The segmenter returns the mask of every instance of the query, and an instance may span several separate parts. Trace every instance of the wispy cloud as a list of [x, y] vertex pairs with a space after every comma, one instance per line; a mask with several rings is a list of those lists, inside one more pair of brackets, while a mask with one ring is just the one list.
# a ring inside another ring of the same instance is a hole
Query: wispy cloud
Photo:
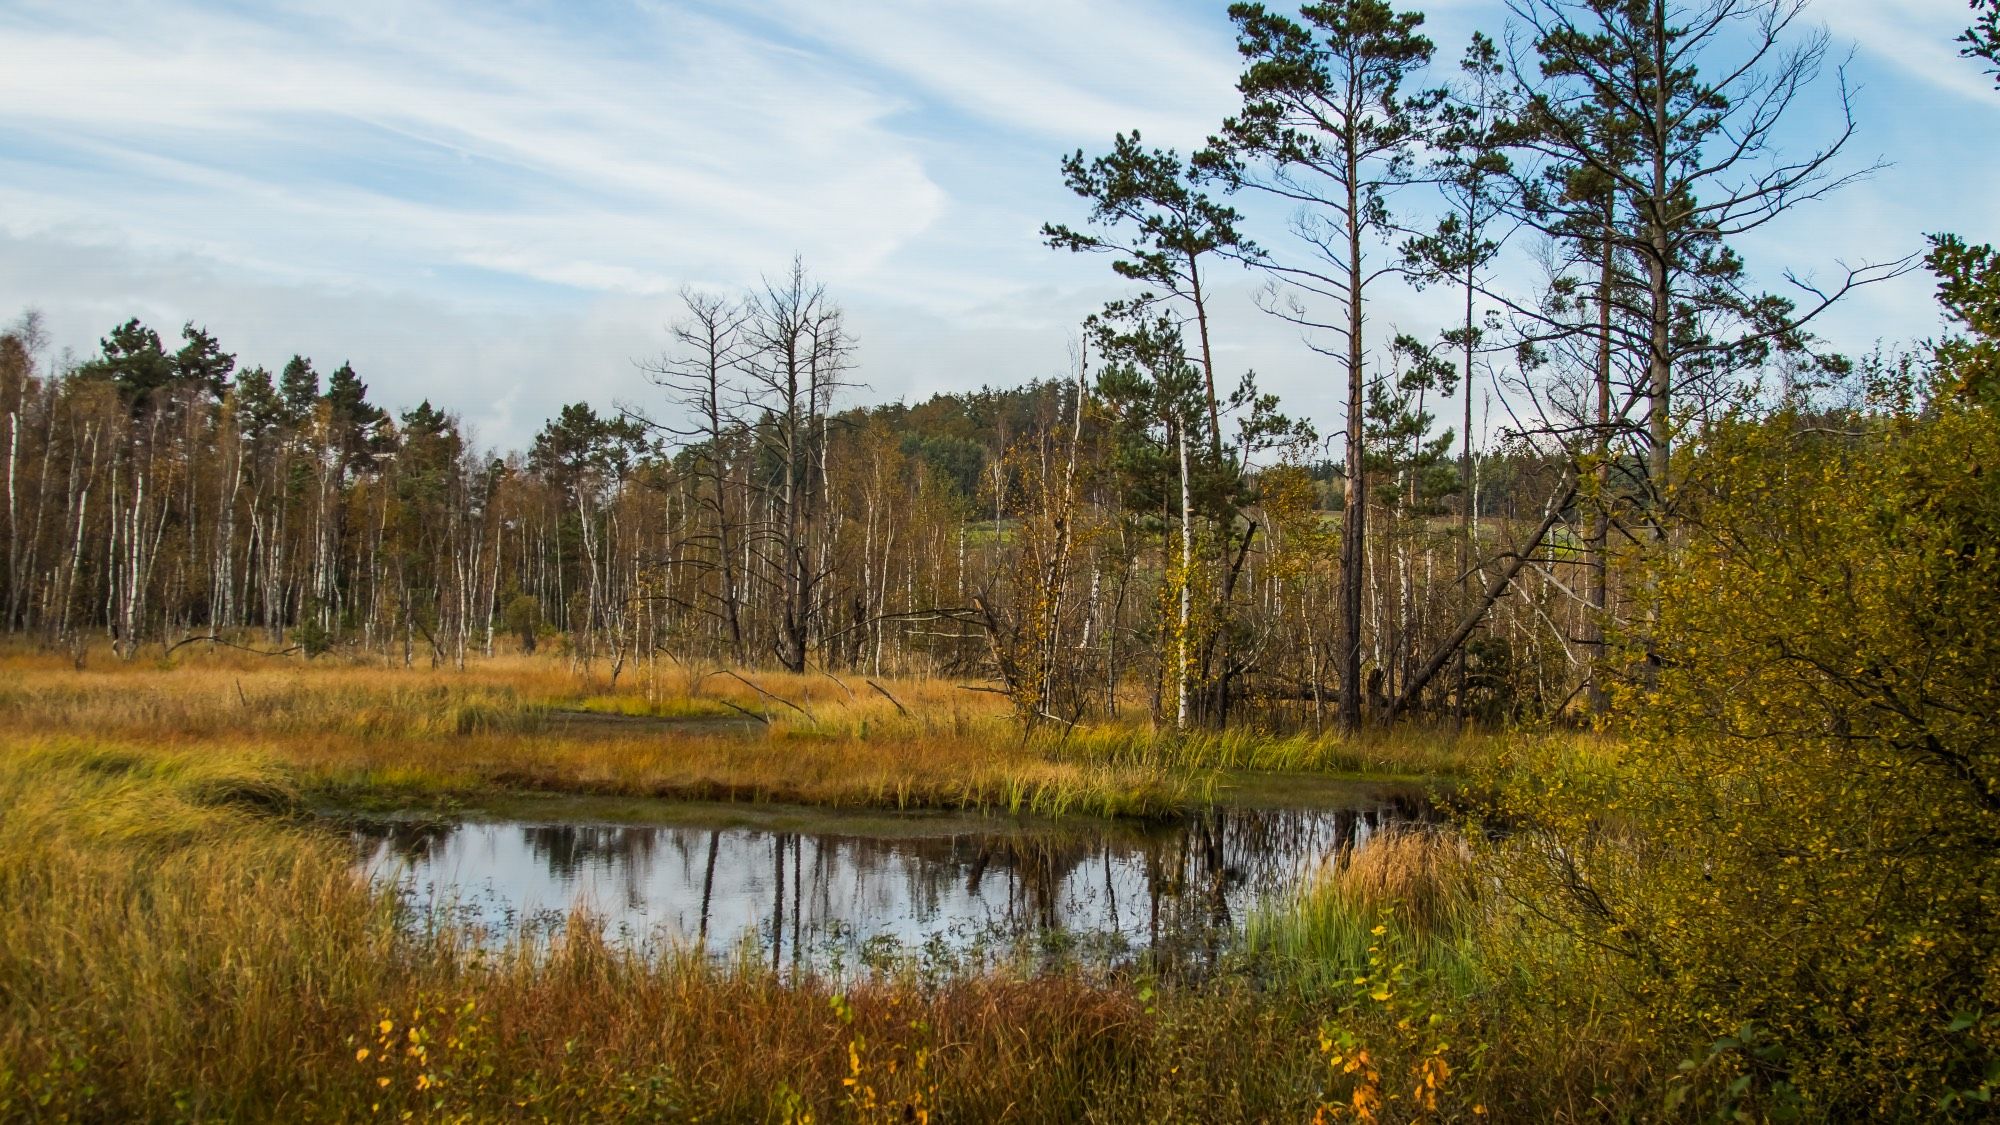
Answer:
[[1118, 0], [1078, 3], [1061, 0], [960, 0], [943, 4], [919, 0], [886, 0], [865, 4], [828, 4], [813, 0], [774, 0], [769, 7], [789, 28], [872, 64], [938, 99], [993, 123], [1054, 138], [1109, 138], [1114, 132], [1139, 128], [1159, 143], [1198, 146], [1233, 104], [1236, 60], [1219, 4], [1206, 22], [1162, 5]]
[[[894, 0], [879, 7], [795, 4], [736, 11], [692, 1], [595, 5], [305, 0], [252, 6], [205, 0], [113, 0], [85, 5], [24, 0], [0, 8], [0, 237], [13, 267], [0, 271], [0, 302], [45, 305], [76, 347], [133, 312], [168, 327], [186, 317], [213, 323], [253, 361], [278, 362], [293, 349], [369, 359], [389, 401], [471, 401], [488, 431], [516, 441], [558, 394], [613, 393], [633, 377], [628, 360], [655, 345], [678, 284], [742, 285], [799, 253], [857, 304], [886, 388], [900, 393], [1010, 372], [1029, 335], [1075, 318], [1048, 283], [1068, 266], [1037, 248], [1034, 226], [1064, 201], [1052, 172], [1056, 152], [1132, 127], [1194, 134], [1228, 98], [1230, 59], [1200, 50], [1190, 25], [1123, 10], [965, 3], [932, 10]], [[906, 324], [922, 326], [908, 345], [889, 339]], [[462, 396], [475, 375], [496, 389]], [[954, 341], [953, 321], [984, 325]]]
[[1971, 22], [1971, 14], [1963, 0], [1898, 0], [1890, 4], [1880, 0], [1818, 0], [1810, 11], [1825, 22], [1836, 36], [1854, 43], [1862, 54], [1900, 71], [1909, 78], [1972, 101], [1978, 107], [1995, 99], [1994, 85], [1975, 63], [1961, 58], [1955, 39]]
[[870, 86], [800, 53], [762, 43], [690, 10], [633, 13], [626, 39], [613, 45], [578, 32], [552, 7], [533, 20], [470, 7], [410, 4], [382, 23], [366, 8], [332, 5], [250, 15], [168, 3], [18, 8], [0, 24], [0, 112], [11, 230], [115, 227], [148, 244], [174, 243], [262, 269], [284, 260], [334, 265], [356, 284], [413, 263], [480, 266], [558, 285], [648, 293], [801, 248], [834, 272], [864, 271], [937, 218], [943, 198], [907, 142], [881, 123], [899, 105]]
[[[851, 308], [873, 394], [907, 394], [1056, 374], [1076, 320], [1120, 289], [1100, 262], [1045, 250], [1038, 226], [1082, 212], [1055, 174], [1060, 154], [1138, 127], [1150, 142], [1190, 149], [1234, 106], [1237, 61], [1222, 0], [507, 0], [5, 0], [0, 3], [0, 318], [29, 303], [45, 307], [61, 342], [85, 349], [111, 324], [135, 313], [166, 330], [189, 318], [210, 324], [250, 362], [279, 363], [293, 351], [356, 362], [390, 406], [429, 396], [464, 409], [489, 440], [519, 444], [559, 402], [642, 394], [631, 360], [659, 348], [678, 285], [742, 286], [801, 252]], [[1857, 44], [1865, 146], [1898, 166], [1743, 248], [1758, 269], [1909, 251], [1926, 228], [2000, 235], [2000, 216], [1984, 194], [1943, 186], [1990, 181], [2000, 161], [1976, 141], [2000, 121], [2000, 98], [1950, 41], [1967, 16], [1959, 0], [1816, 0], [1809, 14]], [[1232, 282], [1215, 330], [1225, 352], [1286, 396], [1288, 410], [1338, 423], [1323, 371], [1290, 331], [1251, 308], [1248, 279]], [[1864, 295], [1836, 325], [1845, 342], [1927, 334], [1937, 323], [1922, 277]], [[1438, 0], [1430, 29], [1447, 64], [1470, 27], [1499, 30], [1500, 0]], [[1430, 328], [1426, 302], [1393, 298], [1370, 312], [1383, 325]]]

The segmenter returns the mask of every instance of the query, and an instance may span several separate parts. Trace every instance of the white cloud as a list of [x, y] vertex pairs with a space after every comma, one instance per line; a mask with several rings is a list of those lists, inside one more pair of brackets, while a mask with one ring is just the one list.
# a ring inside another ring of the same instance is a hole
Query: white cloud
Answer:
[[1118, 0], [1078, 3], [1061, 0], [887, 0], [866, 4], [828, 4], [815, 0], [776, 0], [772, 7], [793, 27], [916, 84], [928, 94], [988, 120], [1054, 137], [1104, 143], [1117, 131], [1139, 128], [1156, 143], [1197, 147], [1233, 105], [1236, 62], [1227, 23], [1218, 18], [1203, 26], [1159, 5]]
[[565, 27], [434, 5], [409, 5], [387, 29], [336, 5], [253, 19], [181, 3], [35, 8], [0, 25], [0, 126], [33, 155], [9, 159], [7, 229], [19, 233], [112, 221], [148, 244], [200, 249], [232, 263], [268, 270], [301, 260], [356, 283], [413, 261], [481, 266], [566, 285], [646, 293], [672, 287], [676, 280], [806, 250], [830, 273], [863, 272], [934, 221], [944, 199], [905, 140], [881, 124], [899, 103], [799, 53], [766, 45], [686, 10], [644, 16], [616, 50]]
[[630, 360], [658, 350], [665, 302], [609, 298], [578, 307], [547, 309], [527, 318], [505, 309], [348, 288], [272, 283], [191, 255], [134, 255], [128, 248], [0, 237], [0, 295], [35, 294], [32, 304], [45, 310], [53, 339], [84, 352], [111, 326], [135, 315], [172, 342], [181, 324], [189, 320], [211, 329], [243, 367], [259, 365], [275, 370], [294, 354], [304, 354], [324, 373], [351, 361], [378, 402], [401, 411], [425, 399], [460, 414], [481, 439], [505, 448], [519, 448], [562, 403], [585, 399], [603, 406], [641, 389]]
[[[658, 349], [683, 281], [736, 289], [801, 254], [850, 308], [872, 397], [913, 396], [1061, 373], [1076, 320], [1120, 290], [1102, 261], [1042, 249], [1039, 223], [1081, 214], [1055, 172], [1061, 153], [1139, 127], [1151, 143], [1193, 148], [1233, 105], [1237, 62], [1221, 0], [856, 0], [776, 0], [735, 8], [709, 0], [644, 0], [583, 6], [552, 0], [295, 0], [248, 6], [205, 0], [16, 0], [0, 4], [0, 318], [31, 303], [47, 310], [58, 341], [85, 350], [111, 325], [135, 313], [165, 332], [189, 318], [207, 324], [248, 361], [275, 365], [299, 350], [330, 366], [351, 358], [383, 402], [404, 409], [425, 396], [462, 412], [488, 441], [517, 446], [562, 402], [644, 397], [632, 360]], [[1995, 159], [1972, 142], [2000, 102], [1950, 42], [1966, 15], [1958, 0], [1818, 0], [1811, 12], [1880, 63], [1862, 107], [1867, 143], [1909, 163], [1744, 246], [1755, 267], [1813, 263], [1838, 251], [1893, 257], [1933, 225], [1987, 238], [2000, 229], [1988, 196], [1936, 185], [1989, 180]], [[1329, 432], [1340, 422], [1328, 365], [1251, 305], [1249, 280], [1232, 280], [1222, 295], [1216, 333], [1225, 356]], [[1845, 346], [1935, 330], [1926, 284], [1918, 277], [1862, 295], [1833, 325]], [[1447, 68], [1467, 26], [1498, 27], [1497, 1], [1451, 0], [1432, 29]], [[1436, 328], [1428, 299], [1390, 294], [1370, 312], [1381, 330]], [[1248, 203], [1267, 242], [1284, 220]]]

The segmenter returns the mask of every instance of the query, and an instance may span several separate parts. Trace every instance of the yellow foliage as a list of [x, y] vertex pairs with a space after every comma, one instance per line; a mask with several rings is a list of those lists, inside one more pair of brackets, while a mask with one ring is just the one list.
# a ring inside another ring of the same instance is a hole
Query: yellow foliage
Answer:
[[2000, 1043], [2000, 941], [2000, 549], [2000, 420], [1976, 403], [1942, 400], [1915, 411], [1823, 421], [1788, 414], [1718, 426], [1686, 466], [1688, 530], [1640, 561], [1637, 587], [1652, 591], [1651, 611], [1625, 640], [1633, 675], [1617, 696], [1621, 743], [1581, 770], [1530, 744], [1502, 780], [1504, 813], [1526, 830], [1503, 851], [1502, 884], [1588, 950], [1580, 956], [1688, 1058], [1682, 1092], [1724, 1109], [1837, 1117], [1925, 1116], [1987, 1096]]

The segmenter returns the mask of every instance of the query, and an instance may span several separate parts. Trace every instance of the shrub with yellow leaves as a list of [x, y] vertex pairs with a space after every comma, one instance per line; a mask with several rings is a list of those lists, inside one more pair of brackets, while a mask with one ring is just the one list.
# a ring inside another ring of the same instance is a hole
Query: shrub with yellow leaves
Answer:
[[1341, 1016], [1321, 1026], [1319, 1045], [1328, 1067], [1330, 1083], [1313, 1115], [1316, 1125], [1349, 1120], [1371, 1125], [1382, 1120], [1413, 1121], [1457, 1120], [1468, 1115], [1484, 1116], [1484, 1106], [1460, 1104], [1454, 1085], [1452, 1019], [1433, 1005], [1439, 993], [1410, 954], [1411, 943], [1394, 931], [1393, 909], [1384, 909], [1385, 920], [1372, 928], [1365, 969], [1352, 977]]
[[1818, 1119], [1907, 1118], [1986, 1110], [2000, 1069], [2000, 687], [2000, 414], [1979, 396], [1954, 392], [1952, 373], [1905, 365], [1872, 371], [1870, 407], [1834, 412], [1790, 408], [1711, 427], [1678, 471], [1684, 522], [1633, 564], [1640, 597], [1624, 640], [1633, 673], [1619, 692], [1614, 724], [1624, 738], [1589, 769], [1573, 769], [1531, 745], [1500, 779], [1501, 812], [1522, 830], [1502, 849], [1502, 884], [1560, 939], [1527, 975], [1590, 964], [1603, 993], [1649, 1023], [1681, 1066], [1666, 1108]]
[[468, 1095], [482, 1093], [485, 1079], [491, 1077], [492, 1067], [473, 1062], [462, 1070], [462, 1064], [476, 1058], [485, 1045], [484, 1024], [473, 999], [455, 1003], [427, 993], [421, 996], [403, 1021], [384, 1009], [355, 1049], [354, 1058], [368, 1086], [370, 1114], [389, 1114], [406, 1119], [416, 1115], [440, 1115], [460, 1085]]

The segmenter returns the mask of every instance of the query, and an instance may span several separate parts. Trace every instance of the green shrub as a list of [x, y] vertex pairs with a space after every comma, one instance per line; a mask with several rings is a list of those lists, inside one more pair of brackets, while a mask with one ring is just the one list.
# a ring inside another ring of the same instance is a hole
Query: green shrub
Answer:
[[1631, 682], [1617, 694], [1618, 721], [1629, 737], [1592, 768], [1576, 769], [1533, 747], [1498, 781], [1504, 814], [1525, 829], [1505, 852], [1504, 883], [1557, 934], [1595, 950], [1605, 992], [1651, 1023], [1685, 1069], [1669, 1091], [1676, 1104], [1756, 1117], [1913, 1118], [1986, 1107], [2000, 1046], [2000, 840], [2000, 430], [2000, 418], [1969, 395], [1885, 395], [1908, 405], [1828, 423], [1791, 413], [1718, 427], [1681, 471], [1700, 486], [1682, 497], [1690, 529], [1648, 556], [1637, 587], [1652, 597], [1644, 648], [1631, 641]]

